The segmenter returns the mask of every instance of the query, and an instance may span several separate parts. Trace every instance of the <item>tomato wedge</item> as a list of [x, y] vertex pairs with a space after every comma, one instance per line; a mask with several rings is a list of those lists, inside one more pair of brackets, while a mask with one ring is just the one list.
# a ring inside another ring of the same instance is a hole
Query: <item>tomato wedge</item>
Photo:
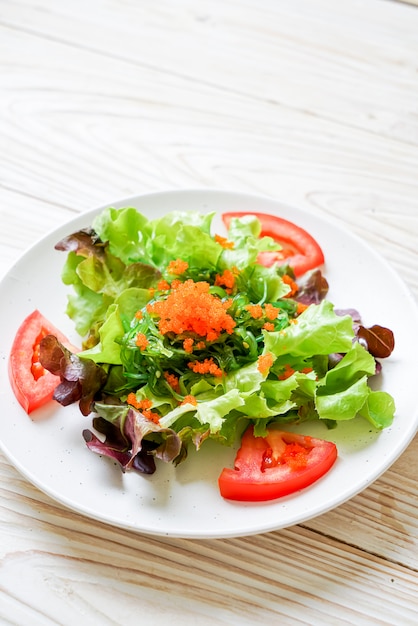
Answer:
[[270, 428], [266, 437], [255, 437], [251, 425], [245, 432], [242, 438], [241, 446], [236, 456], [234, 469], [224, 468], [219, 478], [219, 486], [221, 495], [226, 499], [242, 501], [263, 501], [272, 500], [293, 493], [310, 485], [323, 476], [333, 465], [337, 457], [337, 449], [335, 443], [307, 436], [277, 430]]
[[224, 213], [222, 217], [224, 224], [228, 229], [231, 219], [238, 218], [248, 215], [253, 215], [257, 217], [261, 224], [261, 236], [269, 236], [282, 245], [283, 249], [278, 252], [261, 252], [258, 257], [258, 262], [268, 267], [276, 263], [289, 265], [293, 270], [297, 277], [302, 275], [308, 271], [318, 267], [324, 263], [324, 254], [319, 244], [308, 232], [292, 222], [277, 216], [256, 212], [252, 213], [248, 212], [234, 212], [230, 213]]
[[9, 360], [9, 377], [13, 391], [18, 401], [28, 414], [52, 399], [55, 388], [60, 381], [59, 377], [52, 374], [43, 368], [39, 361], [39, 346], [42, 338], [49, 334], [55, 335], [61, 343], [72, 349], [67, 338], [46, 319], [39, 311], [35, 310], [23, 321], [16, 334], [12, 347]]

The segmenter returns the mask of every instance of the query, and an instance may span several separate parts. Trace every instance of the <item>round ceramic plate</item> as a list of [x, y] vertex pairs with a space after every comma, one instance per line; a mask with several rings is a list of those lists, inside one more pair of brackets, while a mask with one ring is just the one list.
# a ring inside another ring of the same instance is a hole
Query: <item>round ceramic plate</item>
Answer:
[[115, 207], [134, 206], [152, 219], [172, 210], [191, 210], [204, 212], [253, 211], [277, 214], [298, 224], [312, 234], [323, 248], [326, 258], [325, 273], [330, 285], [329, 299], [339, 308], [355, 308], [361, 312], [365, 325], [379, 324], [391, 328], [395, 332], [396, 344], [393, 354], [383, 363], [383, 372], [375, 382], [376, 386], [389, 392], [395, 399], [397, 410], [393, 426], [381, 432], [375, 432], [366, 420], [360, 419], [340, 424], [336, 429], [329, 430], [322, 424], [304, 424], [301, 432], [335, 441], [339, 452], [337, 462], [329, 473], [312, 486], [290, 496], [267, 503], [238, 503], [224, 500], [219, 494], [217, 480], [223, 466], [233, 466], [236, 450], [207, 442], [199, 452], [192, 452], [187, 461], [176, 468], [170, 465], [159, 466], [154, 476], [146, 477], [133, 472], [124, 474], [110, 459], [100, 457], [86, 448], [81, 431], [91, 426], [91, 418], [82, 416], [77, 405], [64, 408], [53, 402], [38, 411], [37, 420], [32, 421], [17, 402], [8, 383], [7, 364], [10, 349], [16, 330], [25, 317], [37, 308], [77, 345], [80, 341], [65, 313], [68, 290], [59, 279], [66, 254], [54, 250], [54, 246], [62, 237], [90, 224], [93, 218], [102, 208], [80, 215], [44, 238], [29, 250], [10, 270], [0, 285], [1, 404], [0, 443], [5, 455], [27, 479], [55, 500], [75, 511], [95, 519], [126, 529], [162, 536], [194, 538], [234, 537], [270, 531], [306, 521], [339, 505], [366, 488], [394, 462], [409, 444], [418, 428], [418, 413], [415, 398], [416, 376], [416, 353], [409, 347], [418, 345], [418, 313], [416, 305], [407, 288], [386, 262], [358, 238], [328, 222], [302, 211], [265, 198], [225, 192], [192, 190], [160, 193], [131, 198], [109, 205]]

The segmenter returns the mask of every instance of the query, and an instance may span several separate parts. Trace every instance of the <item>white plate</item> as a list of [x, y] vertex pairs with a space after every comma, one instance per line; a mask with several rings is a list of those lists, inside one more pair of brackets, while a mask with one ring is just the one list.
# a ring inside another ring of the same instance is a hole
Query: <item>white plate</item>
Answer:
[[60, 273], [67, 254], [54, 250], [54, 244], [64, 236], [89, 225], [100, 209], [80, 215], [44, 238], [27, 252], [10, 270], [0, 285], [1, 404], [0, 443], [5, 455], [27, 479], [58, 502], [86, 516], [123, 528], [150, 534], [175, 537], [206, 538], [241, 536], [273, 530], [303, 522], [336, 507], [367, 487], [395, 461], [411, 441], [418, 428], [418, 413], [415, 399], [416, 377], [416, 351], [409, 348], [418, 346], [418, 313], [416, 304], [404, 284], [387, 263], [358, 238], [328, 222], [269, 199], [219, 191], [196, 191], [192, 190], [153, 194], [127, 199], [111, 206], [133, 206], [154, 218], [174, 209], [223, 212], [238, 210], [275, 213], [295, 222], [310, 232], [322, 246], [326, 257], [325, 272], [330, 284], [329, 298], [339, 308], [353, 307], [361, 311], [365, 325], [378, 323], [395, 331], [396, 345], [393, 355], [385, 361], [379, 386], [393, 395], [398, 406], [393, 426], [377, 434], [365, 420], [344, 423], [329, 431], [321, 424], [304, 424], [300, 431], [335, 441], [339, 451], [338, 460], [330, 472], [314, 485], [298, 493], [273, 502], [258, 504], [241, 504], [223, 500], [218, 492], [217, 479], [222, 468], [233, 463], [235, 450], [209, 443], [178, 467], [160, 466], [152, 478], [132, 473], [123, 474], [113, 462], [88, 450], [82, 437], [82, 429], [91, 425], [91, 419], [82, 416], [77, 406], [63, 408], [54, 402], [39, 411], [47, 418], [34, 423], [19, 406], [8, 383], [7, 361], [14, 334], [25, 316], [37, 308], [75, 343], [79, 341], [65, 312], [68, 289], [61, 284]]

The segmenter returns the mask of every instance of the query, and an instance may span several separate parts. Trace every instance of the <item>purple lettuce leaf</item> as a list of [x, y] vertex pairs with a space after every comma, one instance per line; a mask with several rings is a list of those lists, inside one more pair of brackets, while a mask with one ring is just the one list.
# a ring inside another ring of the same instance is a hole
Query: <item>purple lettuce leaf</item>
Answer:
[[119, 462], [123, 471], [131, 469], [148, 474], [155, 472], [155, 457], [167, 463], [176, 460], [181, 454], [183, 443], [181, 437], [172, 429], [164, 428], [148, 419], [139, 411], [126, 405], [116, 404], [109, 404], [100, 402], [95, 404], [94, 409], [99, 415], [93, 419], [93, 429], [106, 436], [103, 442], [94, 437], [87, 434], [91, 431], [85, 431], [84, 437], [88, 446], [92, 451], [109, 456]]
[[165, 462], [170, 462], [174, 460], [180, 452], [182, 443], [180, 438], [174, 430], [168, 428], [164, 428], [148, 419], [139, 411], [133, 408], [129, 408], [124, 424], [124, 433], [131, 442], [131, 451], [133, 459], [142, 448], [144, 438], [151, 434], [157, 437], [155, 440], [158, 444], [153, 453], [155, 457], [160, 459]]
[[295, 299], [302, 304], [308, 305], [313, 304], [318, 304], [325, 298], [328, 293], [329, 287], [328, 283], [321, 271], [318, 269], [310, 272], [303, 277], [298, 283], [298, 291]]
[[107, 374], [104, 369], [88, 359], [81, 359], [69, 350], [53, 335], [48, 335], [40, 341], [40, 361], [43, 367], [55, 375], [59, 376], [61, 381], [57, 386], [54, 392], [54, 399], [64, 406], [79, 402], [80, 411], [83, 415], [87, 415], [91, 412], [93, 403], [98, 394], [105, 384], [107, 379]]
[[75, 252], [80, 255], [86, 257], [92, 255], [97, 256], [100, 258], [104, 258], [105, 254], [104, 250], [105, 244], [101, 242], [100, 238], [94, 230], [90, 228], [86, 228], [69, 235], [62, 239], [55, 245], [55, 249], [60, 251]]
[[[376, 359], [386, 358], [390, 356], [394, 349], [395, 345], [394, 333], [390, 329], [378, 325], [374, 325], [370, 327], [365, 327], [362, 323], [362, 319], [360, 313], [355, 309], [335, 309], [335, 313], [341, 316], [350, 315], [353, 321], [354, 341], [358, 341], [376, 360], [376, 370], [375, 374], [380, 374], [382, 370], [382, 364]], [[329, 357], [329, 365], [332, 369], [343, 357], [343, 354], [331, 354]]]
[[[104, 429], [107, 433], [104, 441], [100, 440], [94, 433], [87, 429], [83, 430], [83, 436], [87, 446], [90, 450], [102, 456], [108, 457], [116, 461], [124, 473], [129, 467], [141, 473], [150, 475], [154, 473], [156, 469], [155, 460], [152, 452], [155, 448], [157, 444], [153, 442], [144, 440], [141, 448], [133, 458], [132, 453], [127, 448], [126, 441], [124, 442], [117, 432], [119, 429], [115, 427], [111, 428], [112, 424], [108, 424]], [[102, 432], [101, 428], [106, 421], [102, 418], [95, 418], [93, 425], [97, 431]], [[98, 420], [103, 422], [99, 425]]]
[[131, 459], [131, 455], [127, 452], [119, 449], [110, 444], [107, 439], [103, 442], [93, 433], [87, 429], [83, 429], [83, 436], [88, 448], [92, 451], [100, 455], [106, 456], [118, 462], [122, 469], [125, 472], [125, 468]]
[[[131, 287], [148, 288], [154, 285], [161, 277], [161, 272], [155, 267], [145, 262], [134, 262], [127, 265], [109, 252], [109, 246], [108, 242], [103, 243], [93, 229], [82, 229], [60, 240], [55, 246], [57, 250], [76, 253], [78, 257], [95, 257], [94, 270], [96, 275], [95, 279], [102, 287], [101, 291], [105, 292], [111, 295], [116, 295], [115, 290], [119, 293], [125, 289]], [[94, 281], [90, 281], [88, 286], [92, 289]], [[110, 283], [108, 276], [112, 276]]]
[[361, 341], [366, 343], [368, 351], [376, 358], [386, 358], [390, 356], [394, 349], [395, 345], [394, 333], [389, 329], [378, 325], [374, 325], [370, 327], [365, 327], [361, 324], [357, 331], [357, 336]]

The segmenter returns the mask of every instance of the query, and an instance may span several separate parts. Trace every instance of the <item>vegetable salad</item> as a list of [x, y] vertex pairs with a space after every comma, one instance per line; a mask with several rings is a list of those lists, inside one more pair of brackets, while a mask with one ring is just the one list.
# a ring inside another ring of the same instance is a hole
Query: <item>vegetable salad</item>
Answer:
[[208, 438], [231, 446], [249, 425], [254, 437], [266, 437], [272, 427], [321, 419], [329, 428], [360, 415], [379, 430], [391, 424], [395, 410], [394, 401], [387, 392], [371, 390], [369, 379], [381, 370], [376, 357], [389, 356], [394, 344], [391, 331], [378, 326], [365, 328], [357, 311], [338, 311], [327, 298], [328, 284], [318, 267], [297, 277], [285, 260], [268, 265], [261, 263], [266, 252], [280, 256], [281, 246], [272, 236], [260, 236], [262, 225], [257, 215], [228, 216], [227, 237], [212, 232], [213, 213], [172, 212], [153, 220], [130, 207], [121, 209], [107, 208], [94, 221], [91, 228], [74, 233], [55, 246], [68, 254], [62, 276], [64, 283], [72, 287], [66, 310], [83, 340], [82, 351], [76, 354], [64, 346], [52, 333], [40, 341], [40, 360], [43, 367], [61, 378], [53, 397], [64, 406], [78, 401], [83, 415], [93, 415], [92, 428], [84, 431], [83, 436], [90, 450], [115, 459], [122, 468], [154, 473], [156, 459], [177, 464], [186, 460], [189, 446], [199, 449]]

